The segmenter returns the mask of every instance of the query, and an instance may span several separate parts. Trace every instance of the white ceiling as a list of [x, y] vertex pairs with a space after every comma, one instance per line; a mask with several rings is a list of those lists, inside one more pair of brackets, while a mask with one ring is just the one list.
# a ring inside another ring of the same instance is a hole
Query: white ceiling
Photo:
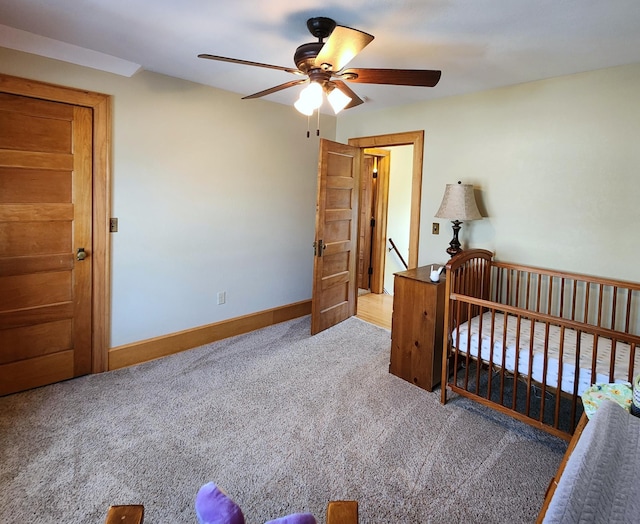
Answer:
[[[3, 0], [0, 4], [0, 45], [130, 76], [140, 68], [232, 91], [244, 96], [298, 78], [286, 72], [199, 59], [200, 52], [295, 68], [292, 55], [299, 44], [316, 41], [306, 28], [307, 18], [327, 15], [339, 24], [374, 34], [375, 40], [350, 62], [351, 67], [442, 69], [442, 78], [435, 88], [351, 84], [352, 89], [367, 102], [348, 111], [359, 112], [631, 63], [640, 63], [640, 0], [220, 0]], [[295, 87], [268, 96], [264, 99], [292, 105], [301, 87]]]

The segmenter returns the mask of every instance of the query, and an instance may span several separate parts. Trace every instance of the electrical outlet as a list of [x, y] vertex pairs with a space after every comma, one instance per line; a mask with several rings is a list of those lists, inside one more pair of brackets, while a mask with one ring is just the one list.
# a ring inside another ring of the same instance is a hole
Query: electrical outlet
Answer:
[[437, 235], [439, 234], [439, 223], [432, 223], [432, 234]]
[[226, 292], [224, 291], [222, 291], [217, 293], [217, 304], [220, 305], [225, 304], [226, 300]]
[[113, 233], [118, 231], [118, 218], [111, 218], [110, 220], [109, 231]]

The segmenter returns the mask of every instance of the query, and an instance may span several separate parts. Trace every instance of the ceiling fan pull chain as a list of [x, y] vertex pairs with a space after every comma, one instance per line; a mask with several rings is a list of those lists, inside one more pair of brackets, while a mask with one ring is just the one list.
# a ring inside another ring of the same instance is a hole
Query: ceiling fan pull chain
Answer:
[[310, 115], [307, 115], [307, 138], [310, 138]]
[[318, 108], [317, 113], [317, 125], [316, 136], [320, 136], [320, 130], [319, 132], [320, 122], [320, 111]]

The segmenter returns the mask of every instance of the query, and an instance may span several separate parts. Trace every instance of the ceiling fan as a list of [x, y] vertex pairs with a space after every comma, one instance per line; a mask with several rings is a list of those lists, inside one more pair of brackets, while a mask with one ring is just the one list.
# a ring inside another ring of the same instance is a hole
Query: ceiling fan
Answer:
[[360, 105], [364, 101], [344, 82], [432, 87], [437, 84], [441, 76], [441, 71], [436, 70], [349, 68], [345, 69], [346, 65], [375, 38], [371, 35], [355, 29], [338, 25], [334, 20], [324, 17], [313, 17], [306, 22], [310, 32], [318, 41], [300, 45], [295, 51], [294, 60], [298, 69], [207, 54], [198, 54], [199, 58], [228, 62], [279, 70], [305, 77], [290, 81], [244, 97], [243, 99], [259, 98], [304, 83], [309, 84], [301, 93], [295, 107], [301, 112], [310, 116], [322, 103], [322, 96], [325, 92], [335, 112]]

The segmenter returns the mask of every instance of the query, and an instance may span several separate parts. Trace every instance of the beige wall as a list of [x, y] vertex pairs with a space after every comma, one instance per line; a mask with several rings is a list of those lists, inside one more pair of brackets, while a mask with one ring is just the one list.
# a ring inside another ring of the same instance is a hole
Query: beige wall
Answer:
[[[493, 249], [499, 259], [580, 272], [640, 281], [640, 145], [640, 64], [568, 76], [469, 95], [438, 100], [362, 115], [346, 113], [338, 119], [337, 140], [345, 141], [352, 137], [425, 129], [425, 144], [419, 263], [444, 262], [448, 257], [445, 252], [452, 235], [449, 222], [434, 218], [446, 184], [461, 181], [474, 184], [488, 218], [464, 225], [460, 235], [464, 246]], [[441, 223], [440, 236], [431, 235], [431, 224], [434, 220]]]
[[[392, 238], [405, 262], [408, 262], [411, 218], [411, 193], [413, 162], [413, 146], [395, 146], [384, 149], [389, 149], [391, 153], [387, 226], [387, 239]], [[406, 270], [396, 252], [390, 251], [391, 245], [388, 240], [385, 260], [384, 283], [384, 290], [393, 295], [394, 287], [394, 273]]]
[[[264, 101], [242, 101], [238, 95], [147, 72], [127, 78], [0, 48], [0, 72], [111, 94], [114, 102], [113, 215], [120, 219], [120, 231], [113, 235], [112, 346], [120, 345], [310, 298], [318, 139], [306, 139], [306, 119], [289, 107]], [[640, 247], [637, 241], [640, 222], [640, 147], [640, 65], [598, 71], [360, 115], [356, 111], [322, 119], [321, 135], [346, 143], [347, 138], [425, 129], [425, 146], [419, 263], [444, 262], [451, 231], [448, 221], [433, 219], [446, 184], [461, 180], [475, 185], [486, 219], [464, 225], [460, 238], [465, 246], [491, 248], [500, 259], [640, 281]], [[216, 293], [226, 290], [227, 304], [216, 306]], [[431, 222], [441, 222], [441, 234], [431, 235]]]
[[[112, 347], [311, 298], [318, 138], [306, 139], [307, 121], [294, 108], [259, 100], [243, 101], [239, 95], [144, 71], [127, 78], [0, 48], [0, 72], [113, 95], [113, 190], [112, 215], [119, 218], [119, 232], [112, 235]], [[322, 117], [321, 134], [329, 139], [335, 137], [335, 117]], [[216, 305], [217, 292], [226, 291], [226, 305]]]

